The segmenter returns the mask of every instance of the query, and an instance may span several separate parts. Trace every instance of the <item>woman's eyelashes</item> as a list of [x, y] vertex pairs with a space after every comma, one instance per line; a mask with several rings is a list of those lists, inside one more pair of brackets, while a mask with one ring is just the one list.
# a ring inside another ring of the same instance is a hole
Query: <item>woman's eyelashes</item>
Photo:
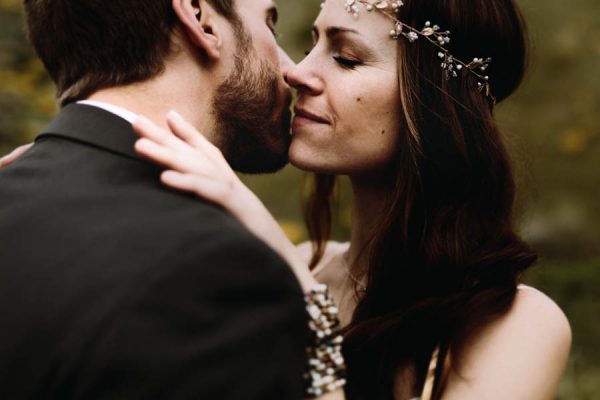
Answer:
[[358, 66], [362, 64], [362, 63], [363, 62], [352, 59], [346, 58], [340, 55], [334, 55], [333, 58], [342, 68], [349, 69], [354, 69]]
[[[319, 49], [320, 55], [330, 57], [341, 67], [345, 69], [354, 69], [358, 66], [364, 64], [362, 60], [358, 60], [356, 56], [346, 55], [348, 51], [343, 49], [346, 47], [336, 42], [331, 43], [327, 43], [326, 48]], [[313, 38], [313, 42], [312, 47], [304, 52], [305, 57], [309, 56], [315, 48], [319, 47], [319, 43], [318, 39]]]
[[[339, 66], [345, 69], [354, 69], [358, 66], [363, 64], [362, 61], [357, 60], [355, 59], [351, 59], [338, 54], [336, 54], [332, 56], [332, 58]], [[309, 49], [305, 51], [304, 52], [305, 57], [311, 54], [311, 53], [314, 48], [314, 47], [311, 49]]]

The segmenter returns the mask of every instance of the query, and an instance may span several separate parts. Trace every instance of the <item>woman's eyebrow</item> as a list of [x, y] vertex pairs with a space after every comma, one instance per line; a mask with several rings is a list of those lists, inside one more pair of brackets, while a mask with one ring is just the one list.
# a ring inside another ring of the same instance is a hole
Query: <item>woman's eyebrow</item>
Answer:
[[[359, 35], [359, 32], [354, 29], [343, 27], [335, 26], [331, 26], [326, 28], [325, 33], [328, 38], [331, 39], [341, 34], [350, 33]], [[313, 35], [314, 33], [317, 37], [319, 36], [318, 32], [319, 32], [318, 28], [314, 25], [312, 28]]]
[[[344, 41], [343, 36], [347, 34], [352, 34], [352, 38], [347, 40], [362, 53], [365, 57], [376, 58], [375, 53], [371, 47], [362, 40], [360, 32], [354, 29], [350, 28], [335, 26], [330, 26], [325, 29], [325, 34], [328, 40], [332, 42]], [[315, 38], [318, 39], [319, 37], [319, 31], [317, 27], [313, 25], [312, 31]]]
[[326, 35], [328, 38], [332, 38], [341, 34], [342, 34], [350, 33], [359, 35], [359, 32], [353, 29], [335, 26], [331, 26], [326, 29]]

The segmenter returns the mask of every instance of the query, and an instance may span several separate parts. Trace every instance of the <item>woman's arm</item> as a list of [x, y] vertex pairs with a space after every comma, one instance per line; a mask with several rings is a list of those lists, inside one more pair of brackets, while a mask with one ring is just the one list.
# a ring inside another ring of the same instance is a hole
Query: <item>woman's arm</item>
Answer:
[[555, 398], [557, 389], [568, 360], [571, 342], [571, 330], [567, 319], [558, 306], [544, 294], [532, 288], [522, 287], [517, 293], [513, 306], [506, 316], [491, 324], [473, 338], [460, 357], [459, 370], [450, 372], [447, 386], [442, 397], [446, 400], [505, 400], [550, 400]]

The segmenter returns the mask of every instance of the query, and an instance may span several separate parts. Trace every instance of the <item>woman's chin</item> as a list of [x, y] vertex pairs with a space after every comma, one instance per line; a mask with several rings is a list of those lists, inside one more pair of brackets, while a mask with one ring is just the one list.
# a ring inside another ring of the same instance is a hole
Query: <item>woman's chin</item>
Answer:
[[323, 160], [329, 160], [329, 157], [321, 151], [315, 150], [315, 146], [307, 145], [306, 141], [298, 139], [299, 138], [292, 135], [292, 141], [289, 148], [288, 155], [288, 160], [290, 164], [299, 169], [306, 172], [321, 173], [326, 166]]
[[324, 163], [320, 157], [310, 156], [312, 157], [303, 156], [295, 154], [292, 152], [290, 152], [289, 157], [289, 163], [296, 168], [305, 172], [313, 173], [326, 174], [338, 174], [340, 173], [339, 169], [332, 165], [327, 163]]
[[356, 177], [378, 179], [385, 176], [390, 176], [390, 168], [395, 168], [394, 164], [390, 162], [370, 162], [363, 160], [362, 161], [356, 158], [351, 161], [336, 159], [329, 154], [324, 153], [322, 154], [311, 152], [308, 154], [295, 151], [290, 147], [289, 158], [289, 164], [302, 171], [310, 173], [333, 175], [344, 175], [352, 177]]
[[300, 158], [295, 158], [291, 156], [289, 158], [289, 164], [302, 171], [312, 173], [332, 173], [330, 172], [325, 172], [324, 166], [320, 165], [317, 163], [313, 163], [308, 160]]

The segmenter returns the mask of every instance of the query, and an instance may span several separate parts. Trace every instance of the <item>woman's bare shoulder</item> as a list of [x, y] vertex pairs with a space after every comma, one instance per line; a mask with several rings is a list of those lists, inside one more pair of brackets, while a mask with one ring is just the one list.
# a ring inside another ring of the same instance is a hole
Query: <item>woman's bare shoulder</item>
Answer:
[[549, 296], [537, 289], [526, 285], [519, 285], [513, 306], [505, 319], [507, 325], [512, 325], [528, 329], [535, 335], [541, 335], [554, 344], [562, 344], [570, 346], [572, 335], [570, 325], [566, 316], [562, 310]]
[[[451, 373], [444, 399], [474, 399], [478, 398], [495, 399], [507, 398], [541, 400], [554, 398], [561, 377], [567, 364], [571, 343], [571, 329], [565, 314], [555, 302], [539, 290], [521, 284], [518, 290], [513, 304], [508, 313], [498, 320], [491, 323], [469, 341], [460, 357], [460, 371]], [[490, 393], [498, 393], [497, 397], [490, 397]]]

